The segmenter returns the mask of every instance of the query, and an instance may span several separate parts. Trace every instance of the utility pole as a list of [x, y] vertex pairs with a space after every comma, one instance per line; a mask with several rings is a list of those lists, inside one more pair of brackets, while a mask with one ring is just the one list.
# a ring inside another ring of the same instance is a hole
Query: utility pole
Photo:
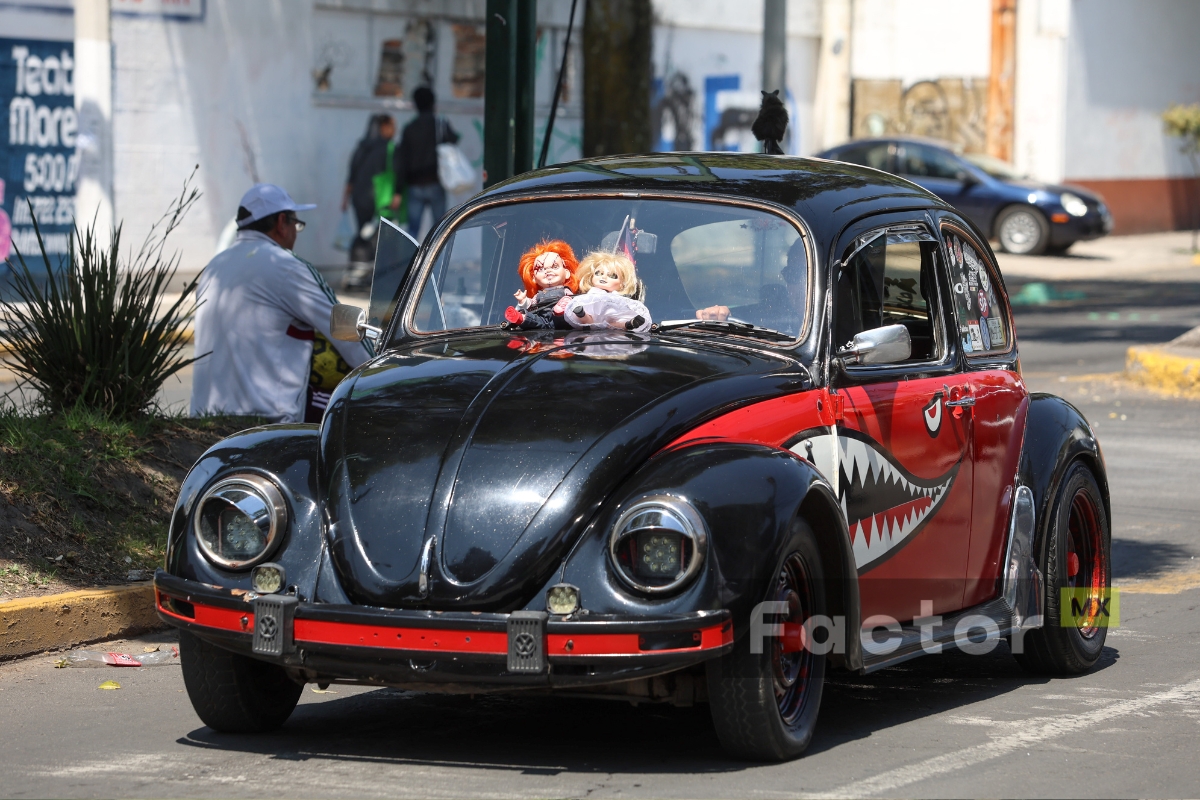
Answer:
[[650, 0], [587, 0], [585, 7], [582, 43], [584, 67], [583, 84], [583, 156], [588, 157], [647, 152], [651, 149], [651, 86], [652, 12]]
[[779, 90], [780, 100], [786, 103], [786, 51], [787, 43], [786, 12], [787, 4], [786, 0], [764, 0], [762, 90], [768, 92]]
[[532, 168], [534, 134], [533, 129], [536, 33], [536, 0], [487, 0], [486, 44], [485, 67], [484, 156], [485, 188]]
[[95, 233], [100, 242], [108, 242], [114, 223], [113, 184], [111, 13], [109, 0], [75, 0], [74, 95], [79, 127], [77, 137], [80, 161], [76, 198], [75, 217], [81, 228], [96, 220]]
[[1016, 67], [1016, 0], [992, 0], [991, 53], [987, 100], [986, 123], [986, 146], [988, 155], [1006, 161], [1012, 160]]
[[817, 84], [814, 105], [814, 131], [816, 140], [811, 148], [805, 147], [806, 152], [816, 152], [843, 142], [850, 138], [852, 77], [850, 63], [854, 11], [853, 0], [822, 0], [822, 36], [818, 61]]

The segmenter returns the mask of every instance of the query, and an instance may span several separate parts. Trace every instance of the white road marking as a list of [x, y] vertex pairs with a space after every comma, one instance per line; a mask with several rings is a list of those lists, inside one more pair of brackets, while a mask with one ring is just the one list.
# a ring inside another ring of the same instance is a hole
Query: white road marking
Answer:
[[1036, 744], [1072, 733], [1108, 720], [1138, 713], [1162, 704], [1200, 699], [1200, 678], [1169, 690], [1117, 702], [1102, 708], [1071, 716], [1034, 718], [1024, 721], [1021, 729], [1004, 733], [983, 744], [962, 749], [841, 786], [828, 792], [806, 795], [815, 798], [857, 797], [892, 792], [915, 783], [989, 761]]

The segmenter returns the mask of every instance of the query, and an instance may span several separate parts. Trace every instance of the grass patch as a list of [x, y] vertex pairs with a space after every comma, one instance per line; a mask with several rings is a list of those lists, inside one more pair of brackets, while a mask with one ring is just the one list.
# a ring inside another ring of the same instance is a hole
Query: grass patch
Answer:
[[163, 563], [168, 522], [182, 479], [206, 448], [237, 431], [259, 424], [261, 420], [240, 417], [184, 418], [144, 417], [117, 421], [95, 412], [77, 409], [54, 415], [32, 415], [0, 410], [0, 582], [5, 596], [14, 596], [22, 586], [36, 588], [49, 585], [87, 586], [125, 581], [130, 570], [152, 570]]

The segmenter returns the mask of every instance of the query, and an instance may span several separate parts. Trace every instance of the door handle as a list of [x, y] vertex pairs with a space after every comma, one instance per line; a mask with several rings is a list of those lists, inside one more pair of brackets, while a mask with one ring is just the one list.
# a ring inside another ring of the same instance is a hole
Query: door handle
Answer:
[[975, 406], [977, 400], [972, 396], [968, 395], [956, 400], [949, 400], [945, 402], [945, 406], [954, 408], [971, 407]]

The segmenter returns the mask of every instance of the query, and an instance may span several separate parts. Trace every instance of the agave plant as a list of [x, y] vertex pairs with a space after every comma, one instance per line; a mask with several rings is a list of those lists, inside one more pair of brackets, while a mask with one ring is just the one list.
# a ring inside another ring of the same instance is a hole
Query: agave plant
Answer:
[[166, 379], [195, 360], [182, 357], [187, 340], [186, 322], [195, 312], [196, 279], [191, 280], [171, 304], [159, 308], [179, 265], [179, 254], [165, 255], [165, 242], [200, 196], [189, 179], [161, 219], [152, 226], [139, 250], [120, 257], [122, 226], [115, 226], [107, 246], [97, 239], [94, 220], [82, 233], [76, 225], [64, 263], [53, 266], [34, 218], [44, 272], [30, 266], [23, 253], [15, 252], [17, 265], [9, 258], [11, 285], [17, 300], [0, 300], [11, 352], [15, 359], [8, 366], [18, 376], [20, 388], [32, 388], [45, 411], [56, 412], [74, 408], [96, 410], [113, 419], [128, 419], [154, 409], [157, 393]]

